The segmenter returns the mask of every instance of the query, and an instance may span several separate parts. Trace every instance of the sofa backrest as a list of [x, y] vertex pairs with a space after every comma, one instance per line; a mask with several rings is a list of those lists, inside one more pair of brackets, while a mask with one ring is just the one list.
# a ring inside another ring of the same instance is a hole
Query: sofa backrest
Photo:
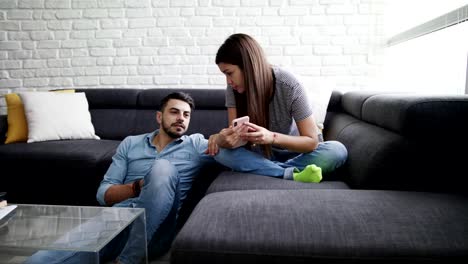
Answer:
[[219, 132], [219, 130], [227, 126], [227, 112], [224, 103], [225, 100], [224, 89], [113, 89], [109, 89], [100, 88], [96, 89], [77, 89], [76, 92], [84, 92], [88, 100], [92, 121], [97, 135], [104, 139], [112, 139], [121, 140], [129, 135], [135, 135], [153, 131], [158, 128], [156, 120], [156, 111], [160, 109], [160, 102], [167, 94], [177, 91], [189, 93], [194, 99], [195, 103], [195, 110], [192, 115], [190, 124], [187, 134], [197, 133], [201, 133], [207, 137], [212, 134]]
[[398, 93], [350, 92], [342, 95], [335, 92], [332, 97], [325, 123], [324, 137], [328, 140], [335, 139], [345, 144], [348, 150], [348, 160], [346, 165], [343, 169], [343, 175], [351, 186], [357, 188], [372, 188], [432, 191], [449, 191], [466, 192], [463, 184], [466, 160], [463, 154], [468, 147], [468, 96], [455, 96], [429, 95]]
[[6, 135], [8, 127], [7, 116], [8, 115], [0, 115], [0, 145], [4, 143], [6, 139]]

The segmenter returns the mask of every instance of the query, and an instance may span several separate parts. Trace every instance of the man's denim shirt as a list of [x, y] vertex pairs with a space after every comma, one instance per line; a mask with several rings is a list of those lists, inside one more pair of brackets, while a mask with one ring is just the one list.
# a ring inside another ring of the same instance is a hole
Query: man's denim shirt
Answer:
[[[189, 136], [185, 135], [167, 145], [162, 151], [158, 153], [156, 147], [152, 144], [154, 137], [159, 133], [159, 129], [151, 133], [134, 136], [127, 136], [120, 144], [116, 153], [112, 158], [112, 162], [101, 183], [97, 193], [97, 200], [101, 205], [105, 205], [104, 196], [109, 187], [115, 184], [126, 184], [143, 178], [150, 171], [155, 159], [165, 159], [171, 162], [178, 171], [180, 180], [181, 202], [186, 197], [187, 193], [191, 186], [194, 178], [198, 173], [201, 167], [206, 164], [215, 161], [212, 157], [204, 153], [207, 150], [208, 142], [202, 134], [193, 134]], [[124, 203], [129, 207], [132, 199], [127, 199]], [[119, 206], [124, 206], [121, 202]]]

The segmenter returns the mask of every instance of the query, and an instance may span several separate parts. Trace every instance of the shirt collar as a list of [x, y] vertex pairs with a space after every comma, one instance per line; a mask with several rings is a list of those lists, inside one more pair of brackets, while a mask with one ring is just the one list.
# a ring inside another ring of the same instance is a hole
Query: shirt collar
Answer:
[[[146, 141], [147, 145], [151, 147], [155, 147], [153, 143], [152, 143], [155, 136], [159, 134], [159, 129], [156, 130], [152, 132], [147, 134], [146, 137]], [[187, 136], [185, 135], [184, 135], [178, 139], [177, 138], [174, 142], [180, 143], [181, 142], [185, 140]]]

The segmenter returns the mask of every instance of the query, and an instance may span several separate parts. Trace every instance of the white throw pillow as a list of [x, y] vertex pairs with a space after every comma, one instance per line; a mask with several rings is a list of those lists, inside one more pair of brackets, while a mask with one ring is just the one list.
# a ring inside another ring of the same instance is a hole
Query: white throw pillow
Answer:
[[311, 78], [302, 77], [301, 80], [302, 84], [304, 85], [307, 96], [312, 106], [313, 116], [320, 130], [323, 130], [324, 126], [324, 123], [330, 98], [334, 87], [330, 81], [313, 79]]
[[303, 86], [305, 90], [307, 98], [311, 105], [314, 119], [321, 134], [324, 127], [324, 123], [330, 98], [332, 93], [335, 88], [334, 82], [330, 79], [326, 79], [321, 77], [311, 77], [300, 75], [294, 74], [294, 69], [283, 67], [284, 70], [286, 70], [295, 76], [297, 79]]
[[37, 92], [25, 92], [19, 94], [24, 105], [25, 113], [29, 131], [27, 143], [42, 141], [70, 139], [100, 139], [96, 136], [88, 108], [88, 103], [84, 93], [59, 93]]

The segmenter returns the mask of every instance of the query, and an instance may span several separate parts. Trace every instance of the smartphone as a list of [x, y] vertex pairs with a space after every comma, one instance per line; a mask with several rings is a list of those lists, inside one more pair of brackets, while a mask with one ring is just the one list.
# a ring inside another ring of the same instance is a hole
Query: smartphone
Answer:
[[238, 131], [239, 127], [246, 122], [249, 122], [249, 116], [242, 116], [244, 117], [240, 117], [233, 120], [232, 123], [233, 129], [236, 131]]
[[[242, 116], [244, 117], [237, 118], [232, 121], [232, 126], [235, 133], [241, 133], [249, 131], [247, 126], [242, 126], [245, 122], [249, 122], [249, 116]], [[248, 142], [244, 140], [240, 140], [232, 147], [236, 148], [244, 145]]]

